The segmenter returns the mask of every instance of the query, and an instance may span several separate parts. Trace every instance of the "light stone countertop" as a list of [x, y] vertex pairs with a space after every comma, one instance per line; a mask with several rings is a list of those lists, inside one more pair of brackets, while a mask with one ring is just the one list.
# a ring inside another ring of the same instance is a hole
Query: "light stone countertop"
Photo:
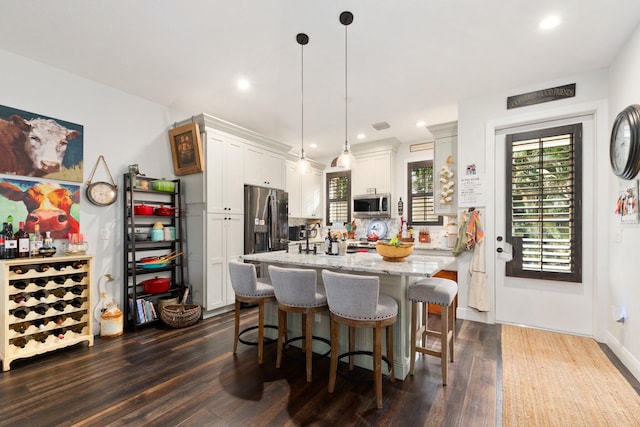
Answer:
[[243, 255], [239, 257], [244, 260], [303, 267], [324, 268], [335, 270], [343, 270], [347, 272], [361, 272], [402, 276], [429, 277], [455, 263], [455, 257], [436, 255], [431, 256], [413, 255], [409, 256], [405, 262], [392, 262], [384, 261], [378, 253], [355, 253], [342, 256], [334, 256], [322, 254], [315, 255], [307, 254], [288, 253], [284, 251]]

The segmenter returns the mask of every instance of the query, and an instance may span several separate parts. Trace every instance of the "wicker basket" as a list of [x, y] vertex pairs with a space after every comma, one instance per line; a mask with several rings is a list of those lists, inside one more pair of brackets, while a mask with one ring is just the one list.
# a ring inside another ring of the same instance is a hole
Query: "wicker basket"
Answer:
[[187, 327], [197, 323], [201, 315], [201, 308], [199, 305], [185, 304], [188, 294], [188, 288], [185, 293], [181, 304], [173, 304], [162, 307], [160, 314], [161, 320], [170, 327], [179, 328]]

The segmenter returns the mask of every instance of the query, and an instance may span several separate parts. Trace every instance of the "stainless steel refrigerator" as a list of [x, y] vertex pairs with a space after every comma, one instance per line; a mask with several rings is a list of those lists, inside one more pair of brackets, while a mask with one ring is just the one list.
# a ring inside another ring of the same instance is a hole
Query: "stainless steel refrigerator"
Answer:
[[283, 191], [269, 188], [245, 185], [244, 190], [245, 223], [244, 244], [244, 253], [249, 254], [263, 252], [283, 250], [287, 249], [288, 241], [288, 194]]

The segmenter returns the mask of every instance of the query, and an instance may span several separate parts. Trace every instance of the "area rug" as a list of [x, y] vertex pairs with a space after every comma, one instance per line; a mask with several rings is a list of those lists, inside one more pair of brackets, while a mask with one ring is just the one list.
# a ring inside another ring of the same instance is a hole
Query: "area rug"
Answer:
[[502, 325], [502, 354], [503, 426], [636, 426], [640, 425], [640, 396], [610, 361], [593, 339], [506, 325]]

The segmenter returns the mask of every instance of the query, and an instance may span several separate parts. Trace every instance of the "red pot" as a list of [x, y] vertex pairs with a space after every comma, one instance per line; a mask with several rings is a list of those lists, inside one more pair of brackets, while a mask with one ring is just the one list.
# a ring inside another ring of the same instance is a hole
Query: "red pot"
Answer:
[[145, 293], [150, 293], [152, 294], [166, 292], [169, 290], [171, 283], [171, 278], [159, 278], [157, 277], [153, 279], [149, 279], [145, 280], [140, 283], [143, 287]]
[[174, 215], [174, 210], [175, 212], [176, 207], [169, 207], [163, 206], [155, 209], [155, 215], [162, 216], [170, 216]]
[[140, 205], [135, 205], [134, 208], [134, 214], [139, 215], [152, 215], [154, 211], [154, 207], [142, 204]]

